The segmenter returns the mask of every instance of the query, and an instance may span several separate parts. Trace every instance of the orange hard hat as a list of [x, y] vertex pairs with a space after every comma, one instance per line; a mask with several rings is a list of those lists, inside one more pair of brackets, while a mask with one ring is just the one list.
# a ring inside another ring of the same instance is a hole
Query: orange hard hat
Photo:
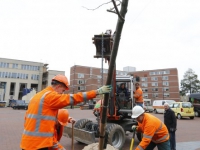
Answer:
[[63, 83], [66, 87], [66, 90], [69, 90], [69, 85], [67, 77], [63, 75], [59, 74], [52, 78], [52, 82], [53, 80], [56, 81]]
[[58, 112], [58, 117], [57, 115], [58, 121], [59, 123], [64, 126], [68, 123], [69, 114], [67, 109], [59, 109]]

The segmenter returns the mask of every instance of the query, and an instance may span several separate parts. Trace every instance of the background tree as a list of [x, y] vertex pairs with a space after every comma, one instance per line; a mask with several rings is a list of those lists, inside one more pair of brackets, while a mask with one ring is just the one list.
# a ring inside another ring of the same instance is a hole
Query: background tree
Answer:
[[183, 77], [185, 78], [182, 80], [181, 81], [181, 88], [180, 95], [184, 96], [188, 93], [196, 93], [200, 92], [200, 81], [198, 79], [198, 75], [196, 75], [194, 71], [190, 68], [185, 72], [185, 73]]

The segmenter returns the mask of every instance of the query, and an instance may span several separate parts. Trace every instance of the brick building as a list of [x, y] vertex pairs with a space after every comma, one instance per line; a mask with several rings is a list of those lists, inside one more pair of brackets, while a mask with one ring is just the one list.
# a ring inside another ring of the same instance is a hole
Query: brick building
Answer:
[[[153, 99], [151, 100], [162, 99], [170, 99], [178, 101], [180, 100], [179, 91], [179, 87], [178, 72], [176, 68], [166, 68], [168, 69], [147, 70], [130, 72], [117, 70], [116, 73], [118, 75], [128, 75], [139, 76], [140, 78], [140, 85], [143, 91], [143, 94], [144, 98]], [[86, 91], [96, 89], [102, 85], [102, 77], [101, 79], [102, 73], [101, 68], [99, 68], [84, 66], [75, 65], [70, 68], [70, 93], [76, 93], [82, 91]], [[103, 84], [105, 84], [107, 76], [108, 70], [109, 69], [103, 69]]]

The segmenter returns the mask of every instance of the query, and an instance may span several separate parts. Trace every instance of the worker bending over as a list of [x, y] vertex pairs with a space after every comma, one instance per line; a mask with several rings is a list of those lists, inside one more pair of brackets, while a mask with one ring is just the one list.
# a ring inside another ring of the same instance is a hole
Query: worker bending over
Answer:
[[74, 124], [75, 122], [75, 120], [71, 117], [69, 117], [69, 114], [67, 109], [59, 109], [58, 112], [56, 124], [55, 128], [53, 142], [54, 140], [53, 145], [50, 149], [49, 147], [49, 150], [66, 150], [59, 142], [62, 136], [64, 128], [65, 125], [66, 127], [68, 123], [70, 123]]
[[31, 99], [27, 110], [25, 115], [24, 130], [22, 136], [20, 145], [21, 149], [26, 150], [48, 150], [48, 148], [53, 146], [54, 140], [54, 134], [56, 122], [56, 117], [58, 113], [58, 110], [64, 107], [71, 105], [75, 105], [81, 102], [86, 102], [86, 101], [96, 97], [97, 95], [106, 93], [110, 93], [110, 92], [112, 88], [110, 85], [104, 86], [96, 90], [94, 90], [86, 92], [80, 92], [76, 94], [64, 94], [65, 90], [69, 90], [69, 86], [68, 79], [63, 75], [56, 75], [52, 80], [51, 85], [39, 92]]
[[138, 126], [135, 126], [135, 125], [132, 127], [134, 131], [141, 132], [143, 133], [143, 136], [141, 141], [135, 150], [153, 150], [157, 145], [158, 150], [172, 150], [170, 149], [169, 134], [167, 128], [163, 122], [159, 119], [152, 115], [147, 113], [144, 113], [144, 109], [143, 108], [139, 106], [135, 106], [132, 110], [132, 118], [135, 118], [138, 123]]

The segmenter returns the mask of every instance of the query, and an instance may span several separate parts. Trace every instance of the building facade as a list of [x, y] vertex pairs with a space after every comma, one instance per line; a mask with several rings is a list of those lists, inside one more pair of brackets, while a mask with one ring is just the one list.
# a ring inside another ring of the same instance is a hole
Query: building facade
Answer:
[[142, 88], [143, 92], [143, 97], [146, 98], [154, 100], [166, 99], [171, 100], [180, 101], [179, 87], [178, 72], [177, 68], [169, 68], [165, 69], [149, 70], [148, 70], [132, 72], [128, 74], [132, 74], [135, 76], [139, 76], [140, 78], [140, 87]]
[[57, 74], [65, 74], [65, 72], [63, 71], [59, 71], [47, 70], [48, 68], [48, 64], [44, 64], [39, 62], [35, 62], [19, 60], [3, 58], [0, 58], [0, 101], [4, 101], [8, 104], [9, 99], [16, 99], [21, 100], [23, 95], [23, 89], [27, 88], [29, 89], [33, 89], [33, 88], [37, 91], [39, 91], [51, 84], [51, 78]]
[[[143, 91], [143, 97], [149, 99], [155, 100], [164, 99], [171, 99], [176, 101], [180, 101], [179, 88], [178, 72], [176, 68], [170, 68], [166, 69], [149, 70], [143, 71], [136, 71], [132, 72], [116, 70], [116, 75], [124, 75], [124, 76], [128, 75], [139, 76], [140, 78], [140, 85]], [[70, 93], [74, 93], [92, 90], [99, 88], [101, 85], [105, 85], [107, 77], [108, 69], [103, 69], [103, 83], [102, 80], [102, 70], [101, 68], [97, 68], [84, 66], [75, 65], [70, 68]]]

